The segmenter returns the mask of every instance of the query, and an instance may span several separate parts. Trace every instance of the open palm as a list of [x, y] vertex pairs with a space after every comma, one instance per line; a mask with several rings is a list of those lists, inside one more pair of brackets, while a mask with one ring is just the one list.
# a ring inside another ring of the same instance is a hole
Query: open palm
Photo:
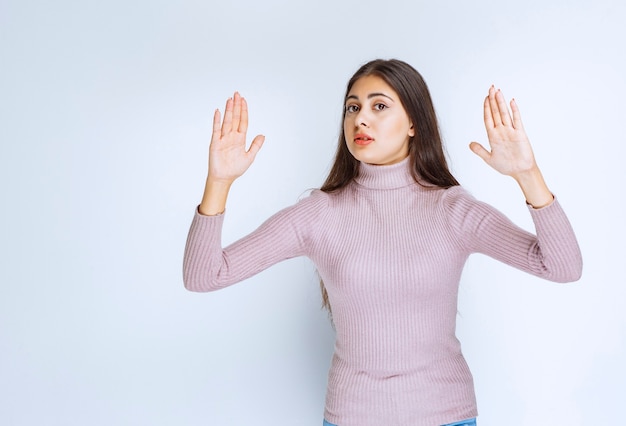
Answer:
[[221, 115], [219, 110], [215, 111], [213, 122], [213, 129], [209, 153], [209, 168], [208, 179], [210, 180], [230, 183], [243, 174], [253, 162], [265, 139], [263, 135], [257, 135], [253, 140], [250, 147], [246, 150], [246, 136], [248, 125], [248, 109], [246, 100], [235, 91], [234, 97], [227, 99], [223, 122], [221, 122]]
[[510, 102], [511, 112], [508, 107], [503, 94], [492, 86], [484, 102], [484, 121], [490, 147], [490, 151], [477, 142], [472, 142], [469, 147], [488, 164], [499, 172], [505, 175], [516, 177], [537, 167], [532, 149], [522, 123], [521, 115], [514, 99]]

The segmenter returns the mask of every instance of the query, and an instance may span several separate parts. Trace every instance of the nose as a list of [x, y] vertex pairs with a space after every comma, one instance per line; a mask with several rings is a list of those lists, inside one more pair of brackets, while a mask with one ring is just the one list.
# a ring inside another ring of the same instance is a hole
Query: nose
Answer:
[[355, 115], [355, 126], [358, 127], [369, 127], [369, 118], [367, 115], [366, 109], [360, 109]]

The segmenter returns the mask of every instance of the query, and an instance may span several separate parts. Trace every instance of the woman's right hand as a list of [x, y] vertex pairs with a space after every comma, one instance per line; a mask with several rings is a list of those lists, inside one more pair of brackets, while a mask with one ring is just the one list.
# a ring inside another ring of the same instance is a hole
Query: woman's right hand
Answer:
[[246, 135], [248, 124], [248, 112], [246, 100], [235, 91], [233, 98], [229, 98], [226, 103], [223, 123], [219, 109], [215, 111], [213, 122], [213, 131], [209, 151], [209, 169], [204, 194], [198, 212], [204, 215], [214, 215], [222, 213], [225, 209], [226, 201], [230, 187], [233, 181], [244, 173], [249, 167], [263, 144], [265, 137], [261, 135], [256, 136], [247, 150], [246, 147]]
[[208, 180], [230, 184], [247, 170], [254, 160], [264, 141], [265, 137], [261, 135], [256, 136], [246, 151], [246, 136], [248, 124], [248, 112], [246, 100], [240, 96], [238, 92], [235, 92], [233, 98], [229, 98], [226, 103], [223, 122], [221, 122], [221, 114], [218, 108], [215, 112], [213, 122], [213, 131], [209, 151], [209, 163]]

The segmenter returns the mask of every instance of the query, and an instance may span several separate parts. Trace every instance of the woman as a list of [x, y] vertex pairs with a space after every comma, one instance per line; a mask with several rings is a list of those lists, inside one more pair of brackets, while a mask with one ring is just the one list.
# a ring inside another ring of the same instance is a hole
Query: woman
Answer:
[[227, 101], [223, 122], [219, 111], [215, 111], [206, 190], [189, 232], [184, 263], [184, 279], [187, 290], [212, 291], [245, 279], [279, 261], [302, 255], [313, 260], [322, 278], [324, 302], [332, 311], [336, 334], [335, 350], [329, 375], [324, 424], [340, 426], [390, 425], [395, 426], [474, 425], [477, 414], [472, 378], [455, 335], [458, 286], [463, 266], [470, 253], [481, 252], [534, 275], [562, 283], [579, 279], [583, 261], [569, 222], [541, 176], [524, 130], [516, 103], [511, 101], [511, 114], [501, 92], [492, 86], [484, 103], [484, 119], [491, 150], [473, 141], [469, 148], [496, 170], [515, 179], [524, 194], [536, 228], [536, 236], [517, 227], [495, 209], [474, 199], [461, 188], [447, 167], [433, 105], [426, 85], [417, 71], [400, 60], [376, 60], [363, 65], [350, 80], [347, 87], [342, 130], [334, 164], [324, 185], [305, 199], [273, 216], [254, 232], [222, 250], [220, 239], [223, 214], [230, 184], [246, 170], [263, 144], [263, 136], [256, 136], [246, 152], [247, 104], [237, 93]]

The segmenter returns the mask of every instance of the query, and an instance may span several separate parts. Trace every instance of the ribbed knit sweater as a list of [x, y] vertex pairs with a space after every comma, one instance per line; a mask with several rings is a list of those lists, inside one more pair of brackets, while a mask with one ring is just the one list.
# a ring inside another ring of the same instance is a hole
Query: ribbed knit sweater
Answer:
[[224, 215], [202, 216], [196, 212], [188, 237], [184, 259], [184, 280], [186, 288], [193, 291], [213, 291], [241, 281], [284, 259], [305, 255], [315, 263], [328, 291], [336, 333], [335, 348], [328, 380], [325, 417], [329, 422], [342, 426], [435, 426], [475, 417], [477, 413], [472, 377], [455, 336], [458, 285], [464, 264], [471, 253], [480, 252], [527, 272], [557, 282], [575, 281], [580, 277], [582, 266], [581, 254], [572, 228], [557, 200], [542, 209], [529, 208], [536, 230], [536, 236], [517, 227], [493, 207], [476, 200], [458, 185], [449, 189], [427, 188], [416, 183], [410, 173], [408, 159], [390, 166], [374, 166], [361, 163], [358, 178], [337, 193], [316, 191], [296, 204], [277, 213], [249, 235], [223, 249], [221, 243], [221, 231]]

